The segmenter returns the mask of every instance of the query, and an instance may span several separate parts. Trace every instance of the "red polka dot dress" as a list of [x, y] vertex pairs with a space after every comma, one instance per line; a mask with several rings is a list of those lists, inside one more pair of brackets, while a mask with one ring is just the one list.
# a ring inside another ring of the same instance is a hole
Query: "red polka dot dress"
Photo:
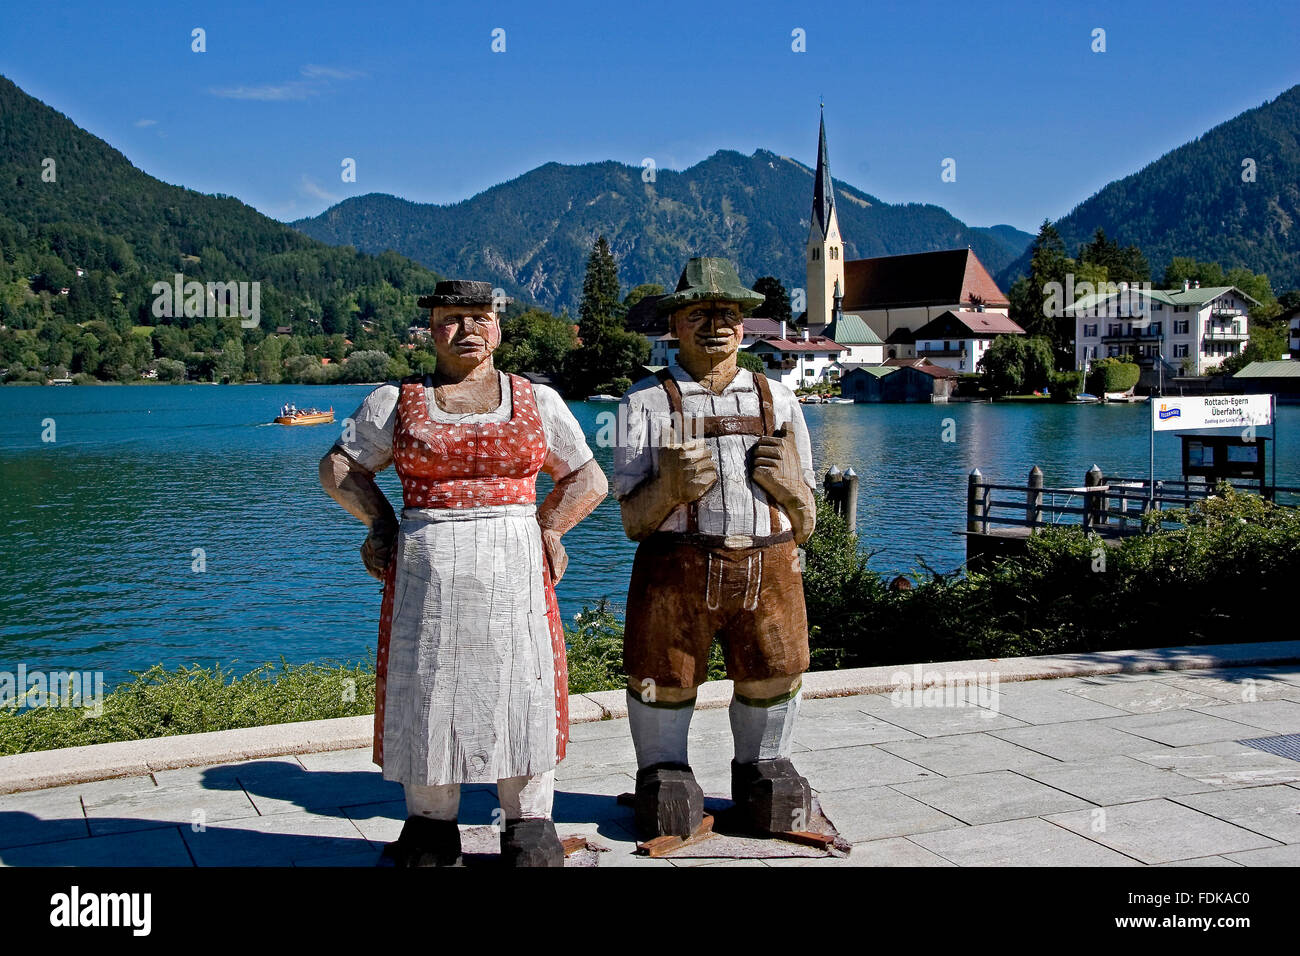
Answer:
[[518, 375], [502, 376], [509, 393], [510, 417], [499, 421], [448, 422], [434, 419], [424, 383], [406, 380], [401, 386], [392, 433], [392, 459], [402, 485], [404, 506], [397, 553], [385, 576], [378, 642], [374, 760], [383, 767], [385, 778], [423, 785], [483, 782], [550, 770], [564, 755], [568, 736], [567, 663], [553, 580], [535, 515], [535, 480], [547, 457], [547, 438], [531, 383]]

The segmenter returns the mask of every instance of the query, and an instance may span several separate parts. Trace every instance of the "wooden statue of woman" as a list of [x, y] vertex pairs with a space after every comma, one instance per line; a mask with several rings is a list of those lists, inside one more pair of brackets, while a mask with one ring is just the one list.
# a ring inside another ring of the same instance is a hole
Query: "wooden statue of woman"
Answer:
[[[408, 816], [397, 842], [386, 847], [384, 861], [399, 866], [455, 865], [460, 859], [459, 795], [463, 783], [495, 783], [503, 816], [502, 859], [514, 866], [561, 866], [564, 854], [551, 817], [555, 766], [564, 754], [568, 725], [566, 652], [553, 588], [568, 564], [561, 537], [594, 509], [607, 493], [607, 483], [573, 415], [554, 390], [496, 370], [491, 356], [502, 335], [489, 283], [445, 280], [418, 303], [431, 309], [431, 330], [437, 354], [437, 373], [380, 386], [368, 395], [352, 417], [352, 426], [321, 461], [321, 482], [329, 494], [370, 529], [361, 553], [368, 572], [384, 581], [377, 666], [374, 758], [385, 778], [403, 783]], [[404, 505], [399, 522], [373, 475], [393, 463], [402, 485]], [[554, 488], [539, 508], [535, 506], [535, 479], [541, 470], [554, 478]]]

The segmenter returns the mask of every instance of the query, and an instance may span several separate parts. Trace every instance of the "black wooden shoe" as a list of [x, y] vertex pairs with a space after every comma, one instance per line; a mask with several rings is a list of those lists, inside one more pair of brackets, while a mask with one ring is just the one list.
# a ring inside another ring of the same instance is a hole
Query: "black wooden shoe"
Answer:
[[501, 835], [501, 855], [503, 864], [512, 867], [563, 867], [565, 855], [563, 847], [552, 820], [539, 818], [507, 820]]
[[462, 862], [460, 832], [456, 821], [434, 820], [426, 817], [412, 816], [406, 820], [397, 841], [386, 845], [377, 866], [401, 868], [455, 866]]
[[775, 758], [749, 763], [732, 762], [732, 795], [741, 819], [748, 828], [758, 833], [767, 834], [802, 830], [808, 828], [812, 807], [812, 792], [807, 780], [797, 772], [789, 758]]
[[688, 765], [677, 763], [660, 763], [641, 769], [637, 773], [634, 810], [636, 826], [641, 839], [647, 840], [666, 835], [673, 835], [685, 838], [693, 835], [703, 822], [703, 793]]

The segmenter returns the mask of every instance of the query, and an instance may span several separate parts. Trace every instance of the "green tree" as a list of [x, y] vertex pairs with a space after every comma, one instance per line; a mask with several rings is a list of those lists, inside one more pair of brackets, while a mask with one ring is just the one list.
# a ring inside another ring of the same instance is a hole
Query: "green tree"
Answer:
[[556, 373], [561, 371], [568, 356], [577, 346], [577, 335], [568, 316], [555, 316], [541, 309], [533, 308], [505, 321], [502, 331], [502, 342], [494, 357], [495, 364], [504, 371], [517, 373], [528, 371]]
[[648, 296], [658, 296], [664, 294], [664, 288], [662, 285], [653, 283], [645, 283], [633, 287], [624, 298], [623, 303], [629, 309]]
[[268, 384], [279, 384], [282, 375], [283, 347], [283, 337], [272, 335], [264, 338], [262, 342], [256, 348], [254, 361], [259, 381]]
[[756, 317], [762, 317], [777, 321], [792, 322], [792, 313], [789, 297], [783, 284], [774, 276], [760, 276], [754, 283], [752, 290], [765, 296], [765, 300], [751, 313]]
[[245, 352], [242, 342], [239, 338], [232, 337], [223, 340], [219, 354], [215, 360], [214, 369], [219, 379], [237, 383], [242, 381], [245, 361]]
[[1229, 356], [1221, 363], [1220, 368], [1223, 373], [1232, 375], [1253, 361], [1278, 361], [1289, 351], [1288, 330], [1283, 326], [1257, 325], [1251, 328], [1249, 340], [1241, 353]]
[[1066, 276], [1076, 272], [1077, 263], [1066, 255], [1064, 242], [1051, 221], [1045, 219], [1033, 244], [1029, 275], [1015, 282], [1010, 292], [1010, 317], [1030, 335], [1041, 335], [1049, 337], [1056, 355], [1056, 362], [1063, 367], [1072, 360], [1071, 343], [1074, 331], [1073, 316], [1049, 315], [1048, 301], [1052, 298], [1053, 286], [1062, 290], [1066, 287]]
[[627, 330], [624, 325], [626, 307], [619, 301], [619, 285], [617, 265], [602, 234], [594, 244], [588, 259], [579, 314], [579, 337], [582, 344], [568, 356], [565, 377], [573, 394], [584, 395], [599, 387], [613, 389], [615, 378], [636, 379], [649, 353], [649, 342], [645, 337]]

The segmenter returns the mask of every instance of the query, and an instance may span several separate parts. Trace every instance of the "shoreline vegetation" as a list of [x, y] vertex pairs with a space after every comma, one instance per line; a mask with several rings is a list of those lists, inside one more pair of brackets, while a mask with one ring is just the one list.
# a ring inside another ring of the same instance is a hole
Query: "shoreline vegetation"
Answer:
[[[1127, 538], [1110, 548], [1078, 526], [1049, 528], [1030, 538], [1026, 552], [983, 571], [939, 572], [925, 565], [902, 584], [876, 573], [844, 521], [819, 499], [817, 531], [806, 546], [805, 586], [813, 670], [1198, 644], [1227, 644], [1269, 639], [1276, 630], [1276, 608], [1286, 606], [1300, 562], [1300, 512], [1220, 484], [1215, 495], [1189, 509], [1163, 512], [1163, 520], [1183, 525]], [[65, 747], [374, 713], [374, 664], [324, 662], [292, 664], [282, 659], [279, 665], [264, 663], [240, 675], [229, 665], [152, 666], [103, 696], [101, 715], [89, 718], [79, 706], [0, 708], [0, 756]], [[622, 622], [605, 599], [565, 624], [572, 694], [622, 688]], [[714, 644], [708, 674], [710, 680], [724, 676], [720, 649]]]

